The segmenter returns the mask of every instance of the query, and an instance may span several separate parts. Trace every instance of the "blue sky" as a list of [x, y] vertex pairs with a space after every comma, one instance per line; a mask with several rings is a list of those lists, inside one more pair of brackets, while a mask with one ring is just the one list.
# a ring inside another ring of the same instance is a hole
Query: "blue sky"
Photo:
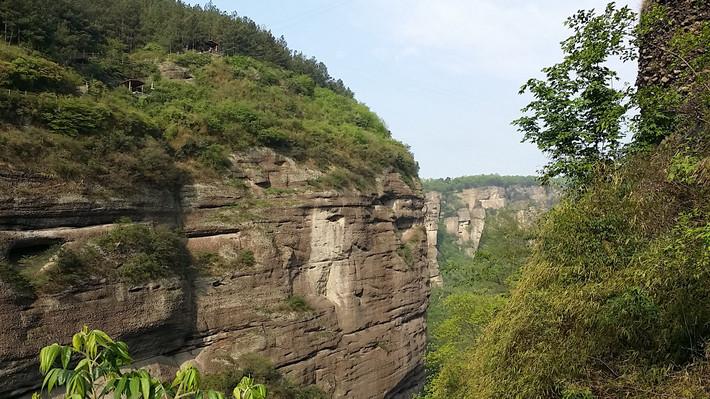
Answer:
[[[563, 23], [564, 19], [579, 9], [604, 8], [607, 0], [272, 0], [213, 0], [220, 9], [245, 15], [271, 30], [277, 36], [284, 35], [290, 47], [325, 62], [334, 77], [343, 79], [357, 97], [385, 120], [396, 138], [410, 145], [420, 165], [420, 176], [427, 178], [489, 173], [510, 174], [534, 174], [545, 162], [544, 156], [532, 145], [520, 143], [520, 135], [510, 124], [527, 100], [518, 94], [518, 88], [529, 77], [538, 76], [541, 68], [560, 60], [559, 42], [567, 36]], [[636, 73], [633, 65], [621, 66], [624, 79], [632, 83]], [[638, 11], [641, 0], [620, 0], [617, 4], [627, 4]], [[205, 3], [191, 0], [192, 5]]]

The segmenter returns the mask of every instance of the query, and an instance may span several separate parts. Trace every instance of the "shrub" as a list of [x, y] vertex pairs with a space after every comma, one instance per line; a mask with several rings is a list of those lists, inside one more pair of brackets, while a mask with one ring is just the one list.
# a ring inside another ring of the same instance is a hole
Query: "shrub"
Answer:
[[33, 296], [34, 294], [34, 288], [30, 280], [6, 261], [0, 260], [0, 283], [8, 284], [17, 294]]
[[[77, 86], [81, 84], [81, 79], [77, 74], [66, 69], [53, 62], [40, 57], [26, 54], [22, 51], [15, 48], [9, 48], [4, 45], [0, 52], [0, 85], [7, 88], [25, 91], [50, 91], [60, 93], [75, 93]], [[5, 61], [1, 59], [10, 56], [10, 61]]]
[[237, 260], [239, 264], [248, 267], [250, 267], [254, 265], [256, 261], [255, 258], [253, 251], [249, 250], [241, 250], [239, 253]]
[[302, 296], [292, 295], [287, 298], [286, 303], [289, 309], [296, 312], [307, 312], [312, 311], [312, 308]]
[[218, 171], [223, 171], [227, 169], [232, 165], [225, 147], [219, 144], [210, 144], [199, 151], [199, 159], [201, 163]]
[[329, 397], [317, 387], [312, 385], [306, 386], [295, 384], [282, 375], [267, 358], [254, 353], [250, 353], [242, 356], [237, 362], [228, 361], [229, 365], [222, 372], [204, 376], [201, 387], [207, 389], [230, 392], [244, 376], [250, 376], [257, 382], [265, 385], [268, 389], [270, 398], [277, 399], [325, 399]]
[[[51, 395], [54, 388], [65, 386], [65, 397], [69, 398], [100, 397], [110, 396], [116, 398], [126, 397], [147, 399], [152, 398], [174, 399], [190, 397], [216, 399], [224, 399], [225, 395], [220, 392], [200, 389], [201, 375], [191, 362], [181, 366], [171, 383], [163, 382], [151, 376], [147, 370], [130, 367], [133, 360], [128, 351], [128, 346], [123, 341], [115, 341], [104, 332], [99, 330], [90, 330], [85, 325], [82, 330], [73, 336], [69, 347], [55, 343], [42, 348], [39, 355], [40, 371], [44, 377], [41, 392], [32, 395], [33, 399]], [[251, 378], [243, 377], [231, 391], [234, 398], [266, 399], [268, 390], [262, 384], [254, 384]]]
[[313, 96], [315, 92], [315, 83], [309, 76], [305, 75], [297, 75], [292, 77], [287, 80], [287, 86], [290, 91], [296, 94], [308, 96]]
[[202, 67], [210, 63], [212, 58], [210, 54], [200, 53], [193, 51], [186, 51], [186, 52], [175, 55], [175, 64], [183, 67], [192, 68], [197, 68]]
[[133, 284], [142, 284], [158, 278], [184, 275], [189, 264], [189, 258], [182, 238], [176, 233], [163, 227], [154, 228], [147, 225], [121, 222], [110, 231], [85, 243], [77, 248], [62, 249], [58, 255], [56, 267], [50, 271], [49, 280], [42, 289], [52, 291], [60, 290], [69, 285], [85, 284], [102, 279], [125, 282]]
[[396, 251], [398, 255], [404, 262], [407, 266], [411, 268], [414, 264], [415, 261], [411, 246], [407, 243], [403, 243], [398, 247]]
[[[466, 392], [476, 392], [475, 397], [489, 398], [524, 397], [555, 397], [572, 393], [568, 386], [594, 387], [605, 386], [609, 397], [623, 397], [637, 389], [653, 392], [658, 383], [641, 377], [652, 370], [685, 365], [702, 354], [704, 341], [710, 334], [710, 313], [705, 305], [710, 301], [710, 277], [703, 271], [710, 267], [710, 226], [707, 222], [707, 204], [696, 195], [687, 195], [693, 191], [708, 192], [702, 185], [687, 187], [667, 182], [664, 171], [674, 157], [661, 155], [668, 150], [657, 150], [651, 167], [641, 168], [631, 161], [611, 179], [599, 179], [582, 198], [565, 200], [544, 217], [537, 243], [508, 304], [493, 319], [477, 342], [465, 353], [462, 386], [443, 388], [438, 397], [454, 396]], [[631, 382], [617, 387], [616, 378]], [[584, 389], [571, 397], [586, 397]], [[452, 364], [450, 374], [461, 368]]]

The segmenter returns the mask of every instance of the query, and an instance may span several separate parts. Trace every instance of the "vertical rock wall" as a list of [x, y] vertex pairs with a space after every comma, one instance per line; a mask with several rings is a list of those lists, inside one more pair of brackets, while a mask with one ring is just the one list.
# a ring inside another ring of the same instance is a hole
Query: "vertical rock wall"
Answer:
[[[382, 176], [374, 193], [315, 192], [308, 188], [307, 180], [318, 174], [270, 151], [258, 150], [234, 158], [245, 186], [204, 181], [185, 186], [176, 196], [147, 193], [142, 197], [92, 198], [78, 192], [45, 191], [45, 196], [24, 196], [28, 186], [47, 184], [17, 175], [0, 181], [0, 257], [7, 256], [16, 248], [50, 241], [68, 245], [110, 229], [112, 221], [121, 216], [131, 216], [135, 221], [176, 223], [187, 235], [187, 247], [194, 256], [207, 253], [227, 261], [246, 249], [254, 253], [255, 263], [216, 274], [197, 271], [194, 277], [165, 279], [135, 286], [98, 280], [54, 295], [23, 296], [0, 277], [0, 398], [19, 397], [35, 388], [39, 381], [36, 360], [40, 347], [55, 341], [66, 341], [85, 324], [127, 341], [136, 358], [165, 379], [185, 361], [194, 361], [207, 374], [238, 366], [242, 355], [255, 353], [268, 358], [294, 382], [317, 385], [334, 398], [405, 398], [423, 383], [426, 342], [425, 313], [428, 301], [430, 276], [425, 199], [405, 184], [395, 173]], [[287, 301], [295, 296], [306, 302], [306, 309], [292, 309]]]
[[691, 86], [697, 79], [696, 73], [702, 73], [707, 71], [690, 71], [686, 62], [690, 62], [693, 57], [706, 53], [709, 49], [699, 48], [688, 54], [681, 54], [672, 48], [671, 41], [676, 34], [681, 33], [699, 34], [710, 19], [710, 2], [703, 0], [645, 0], [642, 11], [647, 13], [652, 12], [655, 6], [660, 6], [659, 20], [649, 25], [649, 30], [641, 37], [637, 84], [639, 88], [650, 86], [676, 87], [683, 93], [687, 93]]
[[427, 254], [430, 282], [432, 286], [441, 286], [443, 282], [439, 271], [437, 241], [438, 227], [441, 208], [441, 194], [437, 192], [428, 192], [426, 195], [426, 204], [425, 225], [427, 237]]

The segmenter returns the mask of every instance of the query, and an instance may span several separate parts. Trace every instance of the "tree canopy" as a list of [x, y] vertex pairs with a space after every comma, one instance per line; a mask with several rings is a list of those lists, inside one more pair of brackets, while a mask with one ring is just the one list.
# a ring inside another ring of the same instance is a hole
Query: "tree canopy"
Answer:
[[607, 65], [614, 56], [626, 61], [634, 59], [637, 53], [632, 38], [636, 16], [628, 7], [618, 8], [611, 2], [602, 14], [597, 15], [594, 10], [579, 11], [565, 22], [574, 33], [560, 44], [565, 58], [561, 62], [543, 69], [544, 79], [530, 79], [522, 86], [520, 94], [528, 92], [535, 98], [522, 109], [524, 115], [513, 122], [524, 135], [523, 141], [534, 143], [552, 159], [541, 172], [543, 182], [558, 176], [566, 177], [572, 185], [581, 186], [588, 182], [594, 174], [595, 168], [613, 162], [619, 155], [629, 111], [632, 107], [633, 88], [617, 88], [619, 79], [618, 73]]
[[114, 83], [131, 77], [133, 64], [126, 55], [153, 42], [171, 53], [204, 49], [206, 41], [215, 41], [225, 55], [246, 55], [311, 77], [317, 85], [351, 96], [352, 92], [342, 82], [330, 76], [324, 63], [289, 48], [284, 37], [276, 37], [268, 30], [247, 17], [219, 10], [211, 1], [203, 6], [192, 6], [176, 0], [60, 0], [49, 2], [41, 0], [7, 0], [0, 3], [0, 18], [5, 42], [38, 50], [63, 65], [68, 65], [92, 78]]

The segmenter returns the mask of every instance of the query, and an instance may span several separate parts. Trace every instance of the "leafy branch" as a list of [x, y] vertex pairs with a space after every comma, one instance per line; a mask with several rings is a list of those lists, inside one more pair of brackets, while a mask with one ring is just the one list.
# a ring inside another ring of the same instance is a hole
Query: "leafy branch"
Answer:
[[[85, 325], [82, 330], [74, 335], [70, 347], [55, 343], [41, 349], [39, 357], [40, 363], [40, 371], [44, 376], [41, 391], [50, 395], [54, 389], [61, 386], [65, 387], [64, 399], [100, 399], [109, 397], [116, 399], [225, 399], [224, 393], [200, 389], [201, 376], [198, 370], [188, 362], [178, 370], [171, 384], [166, 386], [143, 369], [136, 369], [125, 372], [121, 370], [130, 366], [132, 359], [124, 342], [115, 341], [104, 332], [99, 330], [90, 330]], [[251, 377], [243, 377], [233, 392], [234, 399], [264, 399], [268, 396], [266, 387], [261, 384], [255, 384]], [[39, 399], [43, 396], [36, 392], [32, 399]]]

